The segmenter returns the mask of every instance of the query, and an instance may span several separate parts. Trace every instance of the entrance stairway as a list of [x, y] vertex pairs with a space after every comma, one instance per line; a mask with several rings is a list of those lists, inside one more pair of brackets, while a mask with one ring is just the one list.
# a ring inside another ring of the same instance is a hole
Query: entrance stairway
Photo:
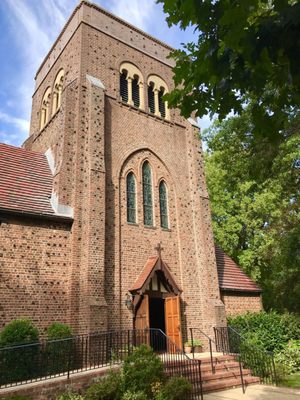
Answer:
[[[209, 393], [207, 392], [218, 391], [238, 387], [242, 387], [242, 379], [245, 386], [251, 384], [260, 383], [260, 378], [252, 375], [250, 370], [242, 368], [242, 371], [240, 369], [240, 365], [238, 361], [236, 361], [234, 356], [221, 354], [213, 357], [214, 371], [212, 371], [211, 362], [211, 358], [201, 358], [201, 367], [202, 387], [203, 393]], [[192, 382], [199, 379], [198, 375], [193, 378], [190, 375], [190, 370], [185, 370], [182, 366], [182, 361], [178, 360], [174, 360], [173, 362], [169, 362], [165, 367], [165, 373], [170, 376], [176, 375], [180, 375], [188, 378], [189, 381]]]
[[213, 391], [217, 391], [242, 386], [242, 378], [245, 386], [256, 383], [260, 383], [260, 378], [258, 377], [252, 376], [250, 369], [242, 368], [241, 372], [239, 362], [235, 360], [234, 356], [228, 355], [221, 355], [213, 357], [213, 361], [215, 370], [215, 373], [212, 372], [211, 367], [211, 358], [201, 359], [202, 385], [204, 393]]

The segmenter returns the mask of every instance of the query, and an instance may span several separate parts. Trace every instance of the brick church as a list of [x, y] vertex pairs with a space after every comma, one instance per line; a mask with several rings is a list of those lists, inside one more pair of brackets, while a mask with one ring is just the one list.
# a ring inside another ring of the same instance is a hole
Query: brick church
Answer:
[[30, 133], [22, 148], [0, 144], [0, 329], [14, 318], [29, 317], [43, 331], [51, 322], [58, 321], [70, 324], [75, 333], [137, 328], [161, 328], [179, 344], [186, 338], [188, 327], [197, 327], [211, 335], [212, 327], [226, 324], [226, 313], [234, 314], [248, 310], [257, 311], [261, 309], [260, 290], [221, 249], [215, 247], [212, 232], [210, 206], [205, 180], [202, 149], [197, 125], [193, 119], [184, 119], [177, 110], [169, 109], [162, 96], [172, 89], [172, 61], [167, 56], [172, 48], [93, 4], [83, 0], [76, 8], [37, 72], [35, 91], [33, 95]]

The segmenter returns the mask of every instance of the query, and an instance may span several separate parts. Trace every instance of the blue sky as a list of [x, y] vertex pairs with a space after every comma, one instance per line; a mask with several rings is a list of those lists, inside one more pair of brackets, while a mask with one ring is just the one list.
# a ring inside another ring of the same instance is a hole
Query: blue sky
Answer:
[[[0, 7], [0, 124], [0, 142], [11, 144], [19, 146], [28, 137], [31, 108], [31, 98], [34, 87], [34, 77], [36, 71], [64, 25], [67, 19], [79, 1], [75, 0], [0, 0]], [[183, 32], [178, 27], [168, 28], [161, 5], [157, 5], [154, 0], [102, 0], [94, 0], [95, 3], [174, 47], [180, 47], [182, 42], [193, 40], [193, 29]], [[201, 128], [208, 127], [208, 119], [204, 118], [201, 123]]]

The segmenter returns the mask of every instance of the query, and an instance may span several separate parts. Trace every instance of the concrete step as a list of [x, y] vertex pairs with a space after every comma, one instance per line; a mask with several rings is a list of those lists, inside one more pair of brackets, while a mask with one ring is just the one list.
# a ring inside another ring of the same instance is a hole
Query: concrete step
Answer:
[[[213, 363], [214, 366], [216, 371], [219, 370], [221, 370], [225, 368], [228, 370], [239, 368], [239, 363], [236, 361], [229, 361], [225, 363]], [[207, 371], [211, 371], [211, 363], [207, 364], [209, 363], [203, 364], [201, 362], [201, 371], [205, 372]]]
[[[208, 382], [218, 380], [230, 379], [235, 378], [239, 379], [240, 377], [240, 370], [232, 371], [220, 370], [222, 371], [216, 371], [216, 373], [215, 374], [211, 373], [202, 373], [202, 382]], [[243, 370], [243, 377], [247, 377], [252, 375], [250, 370]]]
[[[203, 382], [202, 387], [203, 387], [203, 391], [204, 393], [223, 390], [231, 388], [240, 387], [242, 386], [241, 380], [240, 376], [240, 378], [215, 380], [207, 382]], [[257, 377], [247, 376], [245, 377], [244, 378], [244, 383], [246, 386], [251, 384], [260, 383], [260, 378]]]

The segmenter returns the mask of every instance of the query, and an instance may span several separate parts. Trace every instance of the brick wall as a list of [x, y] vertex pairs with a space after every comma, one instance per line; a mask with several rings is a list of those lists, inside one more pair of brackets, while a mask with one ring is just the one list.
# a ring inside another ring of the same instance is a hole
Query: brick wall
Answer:
[[252, 312], [258, 312], [262, 311], [262, 303], [260, 294], [255, 293], [251, 294], [240, 293], [242, 294], [236, 292], [232, 293], [221, 293], [222, 300], [225, 305], [226, 315], [234, 316], [246, 313], [247, 311]]
[[70, 227], [59, 223], [36, 221], [23, 218], [5, 218], [5, 222], [0, 223], [0, 329], [7, 323], [16, 318], [29, 317], [40, 329], [41, 335], [53, 320], [70, 323], [70, 316], [68, 312], [68, 307], [70, 291]]

